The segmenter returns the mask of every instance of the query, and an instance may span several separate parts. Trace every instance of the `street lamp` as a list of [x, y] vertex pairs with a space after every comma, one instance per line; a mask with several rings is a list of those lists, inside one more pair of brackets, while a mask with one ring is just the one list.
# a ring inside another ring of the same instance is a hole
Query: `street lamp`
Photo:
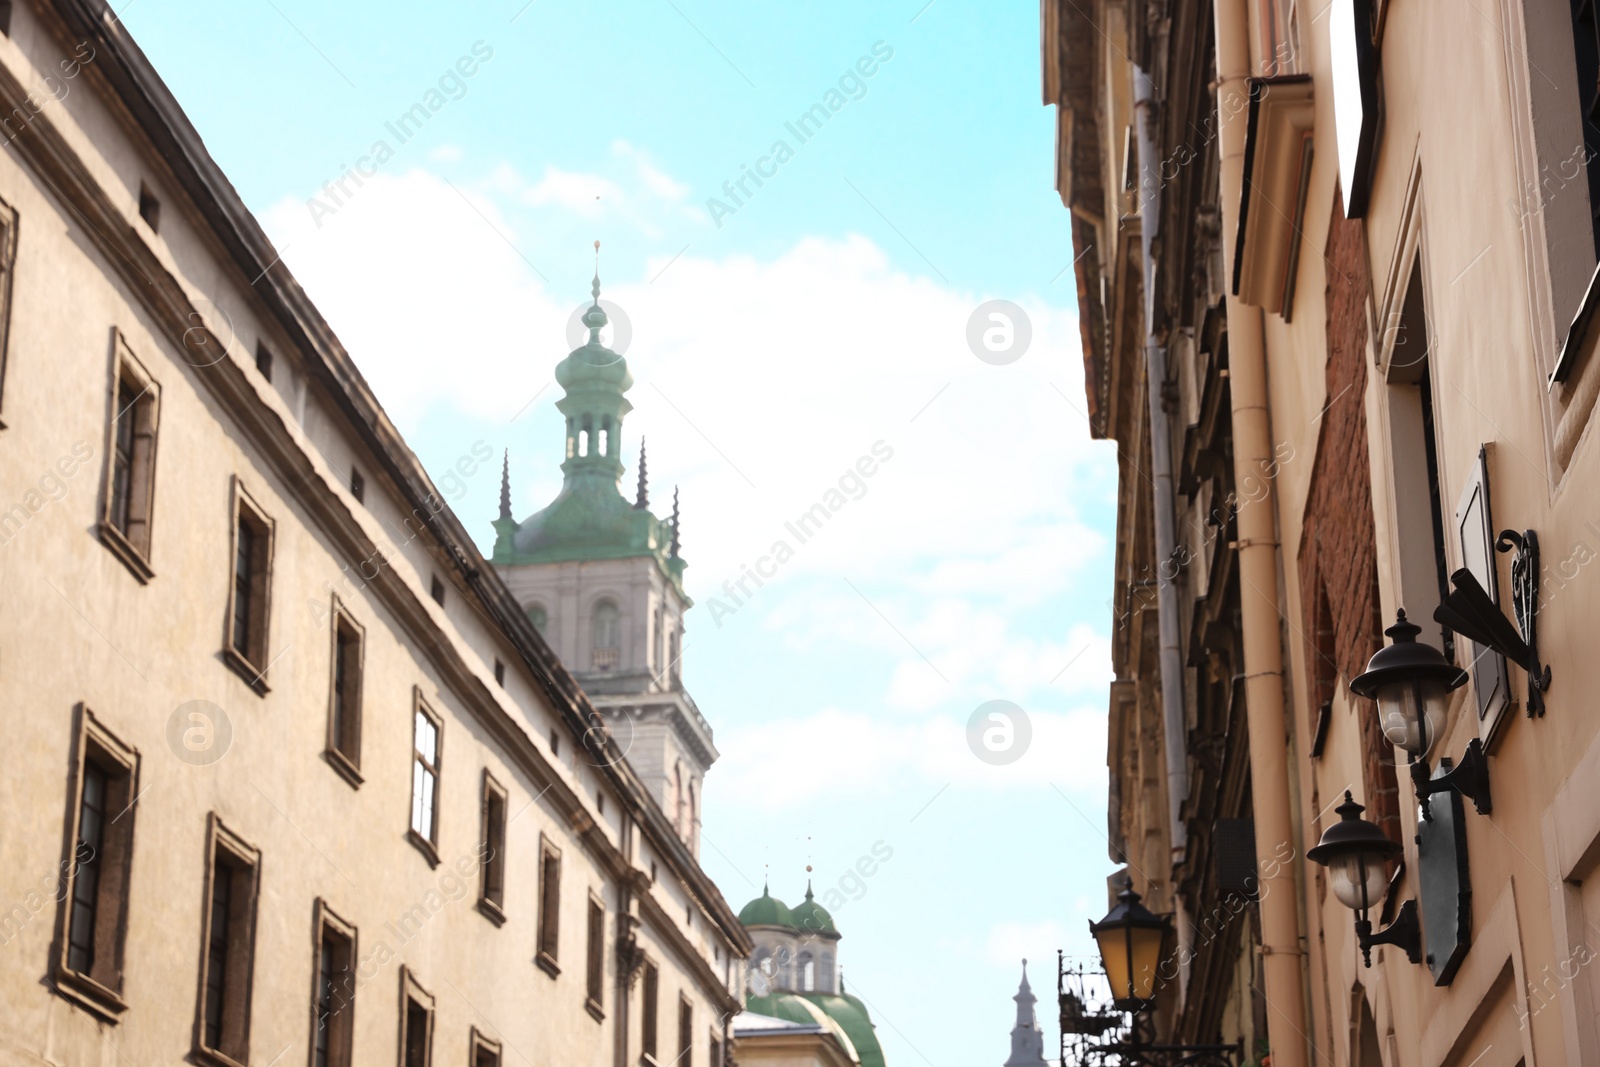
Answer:
[[1427, 799], [1433, 794], [1453, 787], [1472, 800], [1481, 814], [1492, 809], [1486, 762], [1479, 739], [1472, 739], [1459, 765], [1439, 778], [1430, 777], [1428, 761], [1443, 731], [1451, 692], [1468, 682], [1468, 674], [1445, 659], [1437, 649], [1415, 640], [1422, 630], [1407, 619], [1403, 608], [1397, 611], [1396, 622], [1384, 632], [1393, 642], [1377, 651], [1370, 659], [1366, 671], [1349, 682], [1352, 692], [1376, 700], [1380, 726], [1387, 740], [1412, 755], [1411, 776], [1426, 819], [1432, 818]]
[[1113, 997], [1113, 1004], [1120, 1011], [1139, 1012], [1153, 1004], [1155, 979], [1167, 922], [1144, 907], [1130, 880], [1118, 896], [1118, 902], [1099, 923], [1090, 922], [1090, 931], [1096, 940]]
[[1344, 801], [1336, 810], [1342, 818], [1324, 832], [1318, 844], [1306, 852], [1307, 858], [1327, 868], [1332, 890], [1339, 901], [1356, 912], [1356, 932], [1366, 966], [1371, 966], [1371, 946], [1379, 944], [1392, 944], [1403, 949], [1413, 963], [1421, 962], [1420, 930], [1414, 901], [1407, 901], [1401, 906], [1394, 922], [1377, 934], [1373, 933], [1369, 916], [1371, 907], [1382, 901], [1387, 889], [1386, 862], [1402, 851], [1402, 847], [1391, 839], [1376, 825], [1363, 819], [1364, 807], [1355, 801], [1347, 789]]

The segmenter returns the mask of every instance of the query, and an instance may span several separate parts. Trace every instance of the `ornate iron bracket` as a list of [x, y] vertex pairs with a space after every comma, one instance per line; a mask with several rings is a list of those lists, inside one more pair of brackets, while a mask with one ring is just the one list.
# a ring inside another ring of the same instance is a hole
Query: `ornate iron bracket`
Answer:
[[1450, 770], [1437, 778], [1431, 777], [1427, 764], [1420, 760], [1411, 764], [1411, 774], [1416, 795], [1421, 805], [1423, 819], [1433, 821], [1428, 798], [1433, 794], [1453, 789], [1473, 802], [1478, 813], [1486, 815], [1492, 813], [1492, 799], [1486, 756], [1480, 739], [1474, 737], [1468, 744], [1460, 763], [1452, 768], [1449, 758], [1440, 760], [1441, 766]]
[[1479, 644], [1493, 649], [1526, 670], [1529, 679], [1527, 711], [1530, 718], [1544, 715], [1544, 694], [1551, 685], [1551, 669], [1539, 662], [1537, 650], [1537, 628], [1539, 569], [1538, 537], [1532, 529], [1518, 533], [1508, 528], [1500, 533], [1494, 545], [1499, 552], [1516, 551], [1512, 563], [1513, 608], [1518, 622], [1514, 628], [1468, 568], [1453, 572], [1449, 578], [1454, 587], [1435, 611], [1433, 619]]
[[1415, 900], [1408, 900], [1401, 904], [1395, 919], [1388, 927], [1377, 933], [1372, 932], [1371, 922], [1365, 918], [1358, 918], [1355, 926], [1366, 967], [1371, 967], [1371, 947], [1385, 944], [1392, 945], [1405, 951], [1410, 962], [1417, 964], [1421, 963], [1421, 929]]

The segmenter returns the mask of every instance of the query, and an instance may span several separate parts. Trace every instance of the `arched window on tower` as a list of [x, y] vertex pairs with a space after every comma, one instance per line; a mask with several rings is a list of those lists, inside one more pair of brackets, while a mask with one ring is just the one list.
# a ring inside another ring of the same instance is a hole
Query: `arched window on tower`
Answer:
[[541, 635], [545, 634], [548, 622], [548, 615], [547, 610], [543, 604], [533, 601], [526, 606], [526, 614], [534, 627]]
[[798, 957], [798, 964], [799, 992], [811, 992], [816, 991], [816, 965], [809, 951], [802, 951]]
[[664, 633], [665, 621], [663, 609], [658, 606], [654, 615], [653, 650], [653, 657], [656, 676], [660, 678], [666, 674], [666, 665], [664, 659]]
[[593, 666], [595, 670], [607, 671], [617, 668], [620, 656], [619, 641], [620, 621], [617, 606], [611, 600], [602, 600], [595, 606], [593, 614]]
[[566, 446], [566, 458], [573, 458], [576, 453], [576, 440], [575, 425], [573, 420], [569, 418], [567, 421]]
[[835, 993], [834, 958], [831, 952], [823, 951], [820, 957], [819, 980], [819, 991], [827, 993]]
[[681, 764], [674, 767], [674, 799], [672, 817], [674, 827], [680, 837], [684, 836], [683, 818], [685, 806], [684, 787]]
[[602, 418], [597, 453], [602, 456], [607, 456], [611, 455], [612, 421], [608, 415]]
[[672, 687], [677, 688], [680, 684], [681, 675], [680, 654], [680, 632], [674, 628], [669, 640], [668, 663], [668, 673], [670, 677]]

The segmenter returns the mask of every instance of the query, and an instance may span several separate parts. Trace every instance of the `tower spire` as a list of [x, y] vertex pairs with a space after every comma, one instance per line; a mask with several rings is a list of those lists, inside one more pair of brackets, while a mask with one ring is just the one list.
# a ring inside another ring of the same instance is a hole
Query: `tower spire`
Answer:
[[509, 475], [509, 449], [507, 448], [504, 454], [500, 498], [500, 504], [499, 519], [512, 519]]
[[671, 526], [672, 530], [669, 551], [669, 558], [676, 559], [680, 556], [680, 524], [679, 493], [678, 487], [674, 485], [673, 508], [671, 518]]
[[595, 253], [595, 272], [592, 285], [593, 304], [583, 315], [583, 321], [590, 329], [590, 344], [598, 347], [600, 343], [600, 331], [608, 322], [608, 317], [599, 304], [599, 299], [601, 286], [598, 271], [598, 259], [600, 242], [598, 238], [594, 243]]
[[648, 508], [648, 489], [646, 443], [645, 439], [641, 436], [640, 462], [639, 460], [637, 493], [634, 508], [643, 510]]

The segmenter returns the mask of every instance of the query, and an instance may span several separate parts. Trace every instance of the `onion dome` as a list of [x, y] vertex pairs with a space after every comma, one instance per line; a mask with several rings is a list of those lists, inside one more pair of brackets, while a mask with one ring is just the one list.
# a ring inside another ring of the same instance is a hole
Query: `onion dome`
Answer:
[[809, 879], [804, 902], [792, 909], [791, 913], [794, 925], [803, 931], [813, 933], [837, 933], [836, 928], [829, 912], [814, 900], [811, 885]]
[[747, 927], [760, 925], [773, 926], [794, 927], [795, 923], [790, 909], [779, 899], [771, 896], [768, 887], [764, 886], [762, 895], [746, 904], [741, 910], [738, 917], [741, 924]]

